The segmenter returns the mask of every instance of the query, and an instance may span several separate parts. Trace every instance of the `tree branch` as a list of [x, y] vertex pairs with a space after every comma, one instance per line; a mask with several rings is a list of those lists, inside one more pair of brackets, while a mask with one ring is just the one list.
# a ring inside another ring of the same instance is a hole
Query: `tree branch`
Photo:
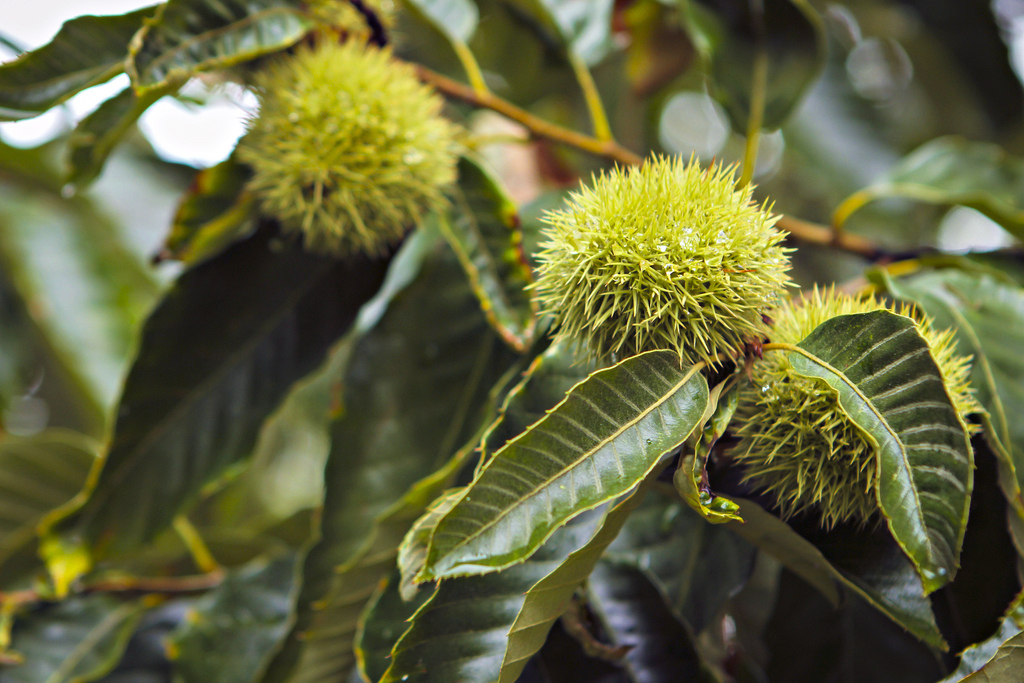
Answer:
[[642, 163], [642, 157], [613, 141], [602, 141], [598, 139], [546, 121], [489, 92], [479, 93], [472, 88], [419, 65], [415, 65], [419, 78], [445, 94], [473, 105], [495, 111], [523, 125], [535, 136], [566, 144], [598, 156], [610, 159], [624, 165], [636, 165]]
[[[534, 136], [558, 142], [625, 165], [637, 165], [643, 162], [643, 158], [612, 140], [604, 141], [546, 121], [489, 92], [482, 93], [420, 65], [414, 65], [421, 80], [447, 95], [475, 106], [495, 111], [524, 126]], [[789, 216], [782, 216], [776, 226], [789, 233], [792, 238], [805, 243], [838, 248], [875, 261], [884, 255], [883, 250], [867, 239]]]

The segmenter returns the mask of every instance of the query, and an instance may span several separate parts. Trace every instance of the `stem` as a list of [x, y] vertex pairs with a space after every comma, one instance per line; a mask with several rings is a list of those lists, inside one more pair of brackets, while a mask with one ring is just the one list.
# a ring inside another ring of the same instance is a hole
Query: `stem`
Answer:
[[843, 232], [835, 231], [829, 228], [790, 216], [781, 216], [775, 226], [790, 233], [791, 236], [805, 243], [836, 247], [852, 253], [858, 254], [872, 260], [876, 260], [883, 255], [882, 250], [876, 245], [865, 238]]
[[445, 94], [473, 105], [493, 110], [522, 125], [531, 131], [534, 136], [547, 139], [577, 148], [603, 158], [607, 158], [625, 165], [636, 165], [642, 162], [641, 157], [611, 140], [603, 141], [551, 123], [533, 115], [490, 92], [480, 93], [469, 87], [419, 65], [415, 65], [419, 78]]
[[489, 92], [480, 67], [472, 52], [464, 41], [452, 39], [450, 43], [465, 71], [467, 78], [475, 93], [479, 96], [486, 96]]
[[739, 183], [740, 188], [749, 184], [753, 176], [756, 164], [761, 127], [763, 123], [766, 98], [768, 63], [766, 52], [762, 45], [755, 56], [749, 118], [746, 134], [746, 140], [742, 173]]
[[184, 515], [178, 515], [173, 521], [173, 527], [185, 544], [197, 567], [204, 573], [211, 573], [219, 570], [220, 566], [210, 551], [199, 532]]
[[854, 193], [848, 197], [838, 206], [833, 215], [832, 220], [832, 224], [833, 228], [837, 234], [841, 233], [842, 228], [849, 216], [861, 208], [875, 199], [874, 192], [869, 188], [865, 188]]
[[601, 98], [591, 74], [587, 66], [574, 50], [570, 49], [568, 53], [570, 63], [583, 94], [591, 119], [595, 137], [602, 142], [608, 142], [613, 140], [611, 129]]
[[[472, 88], [419, 65], [414, 65], [419, 78], [450, 97], [497, 112], [527, 128], [534, 137], [542, 138], [573, 147], [600, 157], [609, 159], [624, 165], [639, 165], [643, 158], [612, 140], [601, 140], [546, 121], [489, 92], [479, 93]], [[827, 227], [809, 222], [790, 216], [783, 216], [776, 222], [777, 227], [790, 233], [793, 238], [805, 243], [835, 247], [875, 261], [885, 254], [880, 248], [865, 238], [835, 231]]]

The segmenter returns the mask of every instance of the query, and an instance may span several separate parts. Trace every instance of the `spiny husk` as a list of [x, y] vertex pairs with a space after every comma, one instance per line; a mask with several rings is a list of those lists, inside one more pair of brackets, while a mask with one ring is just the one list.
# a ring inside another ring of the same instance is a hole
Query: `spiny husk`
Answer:
[[541, 309], [555, 317], [558, 338], [581, 344], [600, 359], [612, 359], [654, 349], [673, 349], [685, 365], [703, 361], [714, 365], [765, 331], [761, 313], [775, 305], [788, 280], [788, 250], [780, 246], [785, 236], [773, 227], [779, 218], [752, 201], [752, 187], [736, 188], [734, 168], [715, 164], [704, 170], [693, 160], [656, 156], [637, 168], [618, 168], [595, 177], [591, 184], [572, 194], [565, 208], [547, 213], [546, 241], [542, 246], [535, 288]]
[[[734, 452], [735, 460], [746, 468], [745, 479], [769, 494], [778, 504], [783, 517], [815, 509], [826, 529], [840, 523], [866, 524], [877, 514], [878, 506], [875, 490], [877, 474], [875, 447], [841, 409], [837, 392], [821, 380], [797, 375], [786, 354], [772, 352], [752, 367], [750, 384], [741, 391], [737, 420], [742, 441]], [[969, 386], [970, 359], [956, 353], [952, 330], [936, 330], [928, 319], [907, 306], [894, 307], [872, 298], [857, 298], [838, 293], [833, 289], [815, 290], [804, 301], [788, 302], [772, 313], [774, 321], [770, 336], [773, 342], [798, 344], [823, 322], [840, 315], [886, 310], [912, 318], [929, 346], [955, 408], [963, 417], [981, 410]]]
[[[305, 4], [307, 12], [320, 24], [343, 33], [350, 39], [356, 38], [366, 41], [372, 32], [367, 24], [366, 16], [357, 9], [350, 0], [308, 0]], [[395, 2], [391, 0], [362, 0], [365, 7], [376, 16], [386, 30], [392, 28], [395, 23]]]
[[351, 41], [341, 45], [329, 40], [314, 48], [303, 47], [271, 64], [255, 79], [262, 106], [238, 148], [239, 158], [254, 171], [249, 186], [264, 214], [278, 218], [286, 231], [301, 232], [309, 249], [343, 256], [357, 252], [381, 253], [427, 213], [444, 205], [444, 190], [456, 177], [455, 126], [440, 116], [443, 100], [419, 82], [411, 66], [395, 61], [389, 51]]

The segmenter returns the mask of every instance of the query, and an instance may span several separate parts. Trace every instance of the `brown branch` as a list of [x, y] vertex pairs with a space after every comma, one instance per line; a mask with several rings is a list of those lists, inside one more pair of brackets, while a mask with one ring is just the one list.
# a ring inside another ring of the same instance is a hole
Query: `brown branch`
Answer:
[[479, 93], [470, 87], [428, 69], [420, 65], [415, 65], [419, 78], [445, 94], [473, 105], [495, 111], [523, 125], [535, 136], [562, 143], [577, 148], [595, 155], [613, 160], [625, 165], [636, 165], [642, 163], [642, 157], [613, 141], [602, 141], [598, 139], [546, 121], [489, 92]]
[[[598, 156], [610, 159], [624, 165], [637, 165], [643, 162], [642, 157], [613, 141], [604, 141], [546, 121], [489, 92], [480, 93], [468, 86], [446, 77], [420, 65], [414, 65], [421, 80], [447, 95], [475, 106], [493, 110], [522, 125], [529, 130], [532, 135], [574, 147]], [[776, 223], [779, 228], [786, 231], [795, 239], [805, 243], [834, 247], [875, 260], [885, 253], [875, 244], [864, 238], [788, 216], [784, 216]]]
[[812, 223], [790, 216], [782, 216], [776, 224], [778, 228], [787, 231], [793, 238], [805, 243], [838, 248], [849, 252], [858, 254], [870, 260], [876, 260], [883, 256], [884, 252], [876, 245], [865, 238]]
[[[150, 593], [171, 595], [204, 591], [216, 587], [223, 581], [225, 574], [222, 569], [201, 575], [161, 577], [122, 577], [100, 580], [83, 585], [77, 593], [81, 594], [98, 593]], [[0, 604], [11, 606], [23, 606], [51, 600], [53, 596], [29, 589], [4, 593], [0, 593]]]

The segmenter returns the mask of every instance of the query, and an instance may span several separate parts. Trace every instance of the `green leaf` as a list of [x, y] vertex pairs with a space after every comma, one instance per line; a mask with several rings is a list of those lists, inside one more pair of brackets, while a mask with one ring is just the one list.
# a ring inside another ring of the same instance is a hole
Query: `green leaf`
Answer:
[[943, 668], [935, 652], [912, 637], [855, 596], [850, 596], [838, 609], [820, 597], [808, 586], [788, 572], [783, 572], [778, 589], [774, 612], [764, 629], [764, 642], [771, 654], [767, 668], [767, 679], [774, 681], [840, 681], [880, 683], [932, 683], [942, 674]]
[[438, 217], [441, 230], [461, 260], [488, 319], [502, 337], [514, 349], [521, 352], [532, 342], [536, 326], [536, 305], [526, 288], [532, 281], [532, 274], [526, 262], [522, 244], [523, 239], [515, 206], [495, 177], [476, 162], [464, 156], [459, 163], [459, 186], [453, 198], [455, 204], [452, 217], [445, 214]]
[[24, 660], [23, 664], [3, 668], [2, 673], [3, 683], [76, 683], [96, 680], [112, 669], [119, 659], [135, 626], [145, 611], [145, 603], [139, 600], [127, 602], [102, 594], [68, 599], [33, 611], [17, 619], [12, 632], [11, 650], [18, 653]]
[[85, 88], [102, 83], [122, 72], [130, 41], [143, 25], [144, 20], [155, 12], [155, 5], [122, 15], [110, 16], [80, 16], [65, 23], [50, 43], [38, 49], [23, 54], [14, 60], [0, 65], [0, 121], [34, 116], [61, 103]]
[[52, 429], [30, 437], [3, 436], [0, 440], [0, 585], [8, 585], [12, 580], [37, 569], [36, 548], [36, 526], [48, 512], [70, 501], [84, 486], [88, 472], [96, 459], [97, 444], [80, 434], [58, 429]]
[[230, 575], [216, 588], [195, 602], [183, 621], [169, 639], [167, 647], [175, 664], [176, 679], [184, 683], [206, 683], [213, 680], [219, 683], [249, 683], [278, 642], [287, 632], [292, 609], [296, 559], [292, 554], [270, 561], [258, 561]]
[[407, 597], [401, 596], [400, 579], [398, 573], [392, 573], [369, 602], [360, 620], [355, 645], [360, 680], [375, 683], [383, 677], [389, 665], [390, 654], [399, 639], [409, 627], [407, 622], [414, 614], [433, 594], [433, 588], [414, 591]]
[[295, 381], [318, 366], [330, 346], [351, 327], [362, 304], [375, 293], [384, 275], [386, 262], [365, 260], [341, 262], [279, 245], [268, 230], [184, 274], [146, 323], [136, 361], [127, 380], [112, 441], [103, 466], [92, 483], [89, 498], [70, 518], [59, 521], [60, 531], [71, 543], [85, 542], [95, 557], [132, 551], [165, 529], [178, 512], [195, 500], [203, 488], [249, 456], [261, 425]]
[[509, 631], [523, 608], [527, 592], [590, 541], [603, 523], [606, 510], [583, 513], [558, 529], [538, 551], [525, 562], [500, 572], [477, 576], [461, 577], [441, 582], [427, 603], [417, 611], [410, 626], [391, 653], [392, 663], [382, 681], [403, 681], [407, 683], [425, 683], [436, 680], [457, 681], [464, 683], [490, 683], [498, 678], [507, 647]]
[[110, 153], [129, 129], [150, 106], [162, 97], [175, 91], [176, 86], [153, 89], [140, 96], [130, 86], [105, 102], [78, 123], [68, 139], [67, 165], [68, 169], [68, 182], [78, 188], [84, 187], [100, 175]]
[[722, 496], [717, 496], [712, 493], [707, 481], [706, 466], [713, 447], [724, 434], [737, 409], [739, 396], [736, 383], [732, 381], [724, 381], [711, 390], [709, 408], [713, 409], [712, 413], [704, 418], [705, 423], [692, 454], [687, 454], [681, 459], [679, 467], [673, 477], [673, 481], [677, 489], [690, 506], [711, 523], [722, 523], [730, 521], [742, 521], [736, 514], [738, 507], [736, 503]]
[[880, 508], [895, 539], [915, 564], [929, 593], [952, 580], [957, 570], [973, 484], [973, 454], [963, 422], [950, 400], [938, 368], [913, 320], [884, 310], [869, 313], [841, 316], [825, 322], [799, 344], [800, 351], [789, 354], [794, 369], [802, 375], [821, 378], [838, 392], [841, 407], [877, 446], [879, 462], [877, 492]]
[[0, 414], [6, 412], [11, 404], [19, 401], [27, 394], [38, 374], [42, 359], [42, 355], [36, 333], [23, 303], [7, 281], [4, 273], [0, 270]]
[[407, 0], [403, 4], [403, 8], [428, 24], [452, 43], [465, 43], [469, 41], [475, 32], [479, 18], [479, 11], [474, 3], [469, 0]]
[[173, 259], [189, 264], [199, 263], [219, 253], [235, 242], [248, 236], [257, 228], [253, 207], [253, 198], [244, 188], [251, 174], [249, 169], [232, 157], [223, 162], [197, 172], [191, 186], [179, 205], [163, 250], [160, 255], [160, 260]]
[[521, 382], [511, 389], [501, 408], [500, 417], [485, 433], [481, 447], [482, 455], [478, 470], [485, 464], [496, 451], [545, 416], [547, 412], [561, 402], [572, 388], [589, 376], [598, 366], [588, 357], [580, 360], [567, 345], [551, 345], [542, 355], [535, 359], [525, 374]]
[[595, 2], [581, 2], [577, 0], [512, 0], [511, 4], [531, 19], [548, 34], [548, 38], [563, 46], [568, 51], [576, 54], [588, 65], [594, 66], [605, 57], [612, 46], [611, 37], [613, 3], [609, 0], [599, 0]]
[[670, 611], [662, 596], [641, 570], [633, 566], [603, 560], [598, 562], [587, 582], [587, 603], [605, 633], [616, 646], [631, 647], [620, 662], [630, 682], [641, 683], [674, 683], [680, 681], [717, 681], [716, 677], [704, 665], [695, 647], [693, 633]]
[[507, 645], [497, 683], [512, 683], [517, 680], [528, 660], [541, 649], [554, 622], [565, 612], [578, 588], [586, 581], [599, 559], [621, 530], [626, 520], [642, 501], [657, 475], [652, 473], [633, 493], [609, 509], [599, 529], [587, 543], [573, 552], [550, 573], [527, 591], [523, 605], [509, 631]]
[[294, 44], [312, 28], [313, 23], [293, 0], [220, 0], [214, 4], [207, 0], [169, 0], [133, 39], [128, 70], [137, 91], [144, 93], [150, 89], [183, 82], [198, 72], [224, 68], [284, 49]]
[[415, 578], [425, 563], [430, 540], [438, 522], [454, 505], [462, 496], [464, 488], [459, 488], [446, 492], [433, 502], [428, 509], [412, 526], [399, 547], [397, 561], [400, 577], [398, 590], [403, 600], [412, 600], [417, 593]]
[[1024, 519], [1024, 498], [1020, 495], [1024, 484], [1024, 421], [1014, 417], [1024, 413], [1024, 385], [1019, 381], [1024, 374], [1024, 357], [1019, 352], [1020, 343], [1024, 343], [1024, 290], [983, 273], [973, 273], [952, 269], [925, 272], [908, 278], [893, 279], [882, 273], [883, 284], [892, 295], [914, 303], [933, 320], [937, 329], [954, 329], [958, 353], [972, 357], [970, 382], [979, 401], [987, 412], [986, 435], [999, 458], [1001, 484], [1016, 514]]
[[68, 199], [61, 196], [62, 178], [49, 156], [50, 149], [13, 150], [0, 144], [0, 224], [0, 266], [40, 334], [39, 344], [55, 358], [60, 371], [68, 373], [68, 384], [78, 391], [70, 400], [83, 402], [98, 423], [97, 435], [103, 432], [106, 414], [116, 400], [140, 321], [144, 318], [159, 291], [154, 275], [125, 239], [117, 224], [87, 197], [80, 195]]
[[[677, 497], [653, 489], [641, 505], [629, 518], [620, 534], [609, 547], [604, 557], [616, 564], [631, 566], [643, 572], [658, 590], [668, 607], [698, 633], [709, 625], [724, 603], [745, 584], [753, 571], [756, 548], [724, 526], [710, 524]], [[834, 589], [834, 582], [830, 577], [827, 584]]]
[[565, 611], [578, 587], [584, 582], [603, 552], [619, 532], [626, 519], [643, 497], [643, 488], [611, 509], [589, 510], [560, 526], [536, 552], [523, 562], [501, 571], [482, 575], [457, 577], [442, 582], [428, 601], [414, 615], [411, 625], [392, 651], [392, 663], [381, 683], [402, 681], [426, 683], [435, 680], [448, 680], [466, 683], [508, 683], [517, 679], [527, 662], [542, 646], [552, 625]]
[[454, 254], [434, 233], [418, 232], [404, 249], [428, 248], [427, 259], [416, 279], [396, 295], [375, 327], [357, 342], [342, 384], [344, 413], [331, 425], [332, 446], [325, 472], [326, 493], [321, 538], [305, 559], [297, 622], [283, 648], [262, 680], [301, 682], [335, 681], [347, 674], [355, 662], [352, 646], [359, 615], [380, 581], [394, 568], [398, 547], [413, 522], [442, 490], [450, 485], [448, 472], [438, 478], [429, 477], [468, 442], [479, 443], [479, 433], [499, 399], [488, 394], [516, 359], [489, 326]]
[[937, 649], [947, 649], [920, 580], [912, 564], [885, 531], [878, 530], [871, 534], [852, 535], [836, 533], [819, 538], [813, 543], [788, 525], [753, 502], [740, 499], [740, 512], [744, 523], [730, 522], [728, 528], [773, 557], [816, 589], [834, 606], [838, 606], [843, 595], [839, 587], [852, 591], [919, 639]]
[[959, 666], [950, 676], [942, 680], [941, 683], [958, 683], [962, 681], [973, 683], [1012, 683], [1018, 678], [1024, 663], [1024, 596], [1022, 592], [1010, 606], [997, 631], [993, 636], [968, 648], [962, 653]]
[[825, 34], [822, 19], [806, 0], [765, 0], [755, 3], [738, 0], [719, 0], [711, 5], [719, 24], [715, 33], [721, 36], [721, 42], [715, 46], [711, 68], [711, 92], [725, 107], [737, 131], [746, 134], [751, 114], [757, 63], [764, 62], [766, 70], [766, 86], [762, 128], [772, 130], [779, 128], [799, 104], [805, 92], [821, 73], [825, 62]]
[[705, 412], [709, 390], [698, 366], [682, 370], [675, 354], [664, 350], [642, 354], [596, 373], [573, 389], [548, 415], [496, 453], [453, 509], [440, 521], [434, 534], [422, 578], [429, 579], [496, 570], [524, 560], [560, 525], [577, 514], [625, 493], [642, 480], [663, 456], [687, 438]]
[[850, 215], [871, 201], [888, 197], [903, 197], [930, 204], [967, 206], [983, 213], [1019, 239], [1024, 239], [1024, 159], [1011, 156], [1001, 147], [991, 143], [972, 142], [953, 135], [929, 141], [901, 160], [882, 181], [850, 196], [837, 208], [833, 220], [836, 225], [842, 225]]

